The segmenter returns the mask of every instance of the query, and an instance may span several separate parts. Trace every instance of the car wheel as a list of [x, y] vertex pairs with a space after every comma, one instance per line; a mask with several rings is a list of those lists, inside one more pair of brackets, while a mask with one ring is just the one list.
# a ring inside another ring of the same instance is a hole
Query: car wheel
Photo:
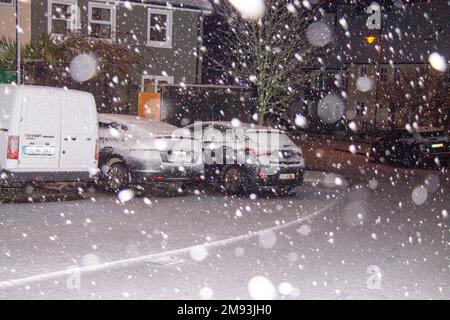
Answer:
[[110, 166], [109, 167], [105, 177], [106, 187], [108, 191], [112, 191], [115, 192], [119, 191], [124, 188], [127, 184], [129, 180], [128, 179], [128, 172], [126, 168], [123, 163], [115, 163]]
[[223, 190], [226, 194], [235, 195], [239, 194], [243, 192], [245, 188], [244, 183], [245, 185], [245, 179], [240, 168], [236, 166], [232, 166], [228, 168], [227, 168], [224, 173], [222, 179], [222, 188]]

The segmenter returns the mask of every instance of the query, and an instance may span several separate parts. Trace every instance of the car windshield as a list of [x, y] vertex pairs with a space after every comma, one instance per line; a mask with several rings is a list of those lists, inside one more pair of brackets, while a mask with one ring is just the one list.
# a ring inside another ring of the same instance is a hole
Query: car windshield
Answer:
[[419, 135], [424, 138], [433, 138], [448, 137], [448, 134], [444, 131], [431, 131], [427, 132], [420, 132]]

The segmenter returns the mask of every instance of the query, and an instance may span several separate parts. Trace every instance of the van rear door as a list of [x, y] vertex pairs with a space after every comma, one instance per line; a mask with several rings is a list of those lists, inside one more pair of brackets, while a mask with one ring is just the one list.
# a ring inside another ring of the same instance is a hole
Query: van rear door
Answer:
[[24, 95], [22, 102], [22, 106], [20, 124], [20, 148], [18, 168], [25, 169], [43, 169], [48, 168], [54, 169], [58, 167], [60, 154], [59, 142], [60, 136], [60, 111], [58, 95], [52, 96], [34, 95]]
[[95, 155], [98, 132], [98, 127], [96, 124], [96, 116], [95, 103], [89, 98], [82, 94], [80, 97], [73, 97], [63, 98], [61, 120], [62, 118], [62, 131], [60, 165], [60, 169], [64, 169], [76, 171], [87, 171], [96, 166], [95, 159]]

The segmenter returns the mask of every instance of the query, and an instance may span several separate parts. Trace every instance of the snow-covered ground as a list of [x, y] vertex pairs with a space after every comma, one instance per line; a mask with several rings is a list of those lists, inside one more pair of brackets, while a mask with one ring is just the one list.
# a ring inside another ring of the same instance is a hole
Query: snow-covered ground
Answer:
[[[448, 173], [430, 170], [412, 170], [385, 165], [367, 175], [362, 175], [358, 166], [353, 165], [353, 174], [358, 180], [349, 179], [352, 166], [347, 165], [343, 176], [309, 171], [306, 183], [290, 196], [280, 198], [261, 193], [240, 197], [227, 197], [209, 189], [194, 191], [172, 197], [135, 197], [123, 204], [112, 194], [97, 193], [89, 200], [24, 204], [1, 204], [0, 216], [0, 299], [23, 298], [98, 298], [179, 299], [224, 298], [228, 299], [265, 298], [310, 299], [423, 298], [450, 299], [450, 230], [448, 214], [450, 199]], [[367, 164], [363, 156], [340, 152], [344, 162]]]

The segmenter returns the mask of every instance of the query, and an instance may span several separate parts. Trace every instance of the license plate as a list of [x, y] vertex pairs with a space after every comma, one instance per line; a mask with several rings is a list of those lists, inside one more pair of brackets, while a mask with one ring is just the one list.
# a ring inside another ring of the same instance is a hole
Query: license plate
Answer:
[[23, 150], [23, 153], [26, 155], [46, 156], [50, 156], [55, 154], [55, 148], [53, 147], [39, 147], [29, 146], [25, 146]]
[[173, 151], [171, 156], [170, 159], [173, 162], [189, 162], [189, 160], [190, 160], [188, 155], [187, 152], [183, 151]]
[[432, 148], [440, 148], [444, 146], [443, 143], [438, 143], [440, 144], [432, 144]]
[[291, 180], [295, 179], [296, 175], [294, 174], [280, 174], [280, 179], [283, 180]]

